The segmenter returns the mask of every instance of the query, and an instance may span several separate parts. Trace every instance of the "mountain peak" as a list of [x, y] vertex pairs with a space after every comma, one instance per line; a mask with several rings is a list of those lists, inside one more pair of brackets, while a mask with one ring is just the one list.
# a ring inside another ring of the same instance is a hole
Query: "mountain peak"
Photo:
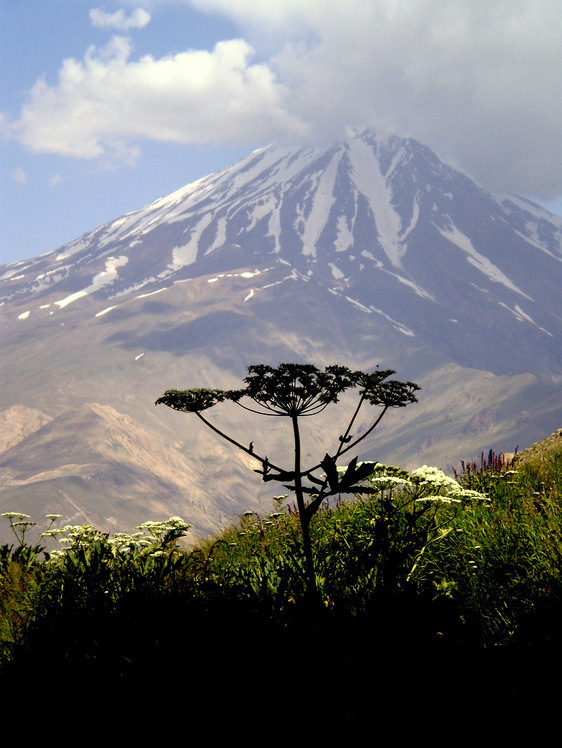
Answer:
[[[42, 257], [8, 266], [0, 279], [0, 298], [29, 302], [29, 315], [37, 314], [46, 295], [52, 299], [49, 315], [90, 297], [111, 301], [132, 293], [156, 293], [175, 283], [216, 273], [237, 271], [258, 276], [268, 268], [282, 264], [287, 276], [313, 281], [370, 313], [381, 314], [399, 330], [415, 337], [437, 313], [450, 324], [481, 327], [481, 309], [511, 329], [531, 326], [536, 334], [545, 338], [560, 335], [559, 291], [562, 221], [531, 203], [515, 198], [494, 198], [461, 173], [442, 163], [428, 148], [414, 141], [368, 129], [349, 129], [346, 139], [325, 148], [270, 146], [256, 151], [232, 166], [201, 179], [101, 227]], [[471, 302], [458, 304], [458, 296]]]
[[[122, 427], [146, 442], [144, 429], [155, 430], [171, 452], [186, 451], [205, 462], [202, 445], [177, 444], [177, 422], [161, 425], [147, 409], [165, 386], [235, 386], [249, 363], [307, 360], [318, 365], [337, 362], [365, 369], [380, 363], [423, 385], [422, 397], [434, 398], [419, 421], [408, 422], [408, 436], [388, 431], [375, 456], [444, 458], [482, 438], [498, 438], [500, 426], [514, 441], [506, 449], [555, 430], [562, 414], [557, 387], [562, 377], [562, 220], [524, 199], [490, 194], [417, 141], [358, 128], [338, 142], [321, 146], [270, 146], [90, 232], [48, 254], [0, 268], [0, 324], [2, 328], [4, 377], [0, 413], [19, 405], [42, 413], [53, 425], [78, 424], [74, 413], [91, 401], [129, 415], [139, 425]], [[233, 504], [249, 496], [238, 477], [227, 480]], [[74, 480], [86, 497], [87, 468], [60, 484], [66, 495]], [[198, 497], [204, 496], [203, 476], [194, 477]], [[91, 464], [91, 450], [84, 450], [84, 466]]]

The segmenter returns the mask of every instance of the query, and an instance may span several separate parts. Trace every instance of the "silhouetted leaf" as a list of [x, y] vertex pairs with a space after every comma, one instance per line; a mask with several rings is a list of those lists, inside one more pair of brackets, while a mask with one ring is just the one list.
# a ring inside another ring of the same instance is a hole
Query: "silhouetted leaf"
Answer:
[[164, 395], [157, 399], [155, 405], [164, 404], [173, 409], [178, 411], [196, 413], [207, 409], [222, 401], [226, 398], [227, 393], [221, 390], [200, 388], [185, 391], [173, 390], [167, 390]]
[[325, 471], [330, 490], [334, 493], [338, 490], [339, 482], [339, 477], [335, 460], [330, 455], [326, 453], [324, 458], [320, 464]]
[[[269, 481], [273, 480], [280, 481], [292, 480], [294, 477], [294, 472], [281, 472], [274, 474], [267, 474], [264, 478], [265, 481]], [[260, 471], [255, 471], [258, 472]]]

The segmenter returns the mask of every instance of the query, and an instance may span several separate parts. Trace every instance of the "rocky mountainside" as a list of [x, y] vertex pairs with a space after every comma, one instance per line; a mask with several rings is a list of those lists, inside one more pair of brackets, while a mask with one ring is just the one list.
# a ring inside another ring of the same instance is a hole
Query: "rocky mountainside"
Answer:
[[[346, 140], [327, 148], [269, 147], [39, 257], [0, 268], [0, 327], [2, 344], [0, 494], [0, 510], [17, 509], [39, 517], [46, 510], [109, 528], [129, 529], [148, 518], [179, 513], [205, 534], [238, 512], [266, 503], [270, 495], [246, 461], [188, 417], [153, 406], [155, 399], [168, 387], [238, 386], [249, 364], [288, 361], [397, 369], [397, 378], [417, 381], [422, 387], [419, 404], [389, 414], [361, 456], [411, 466], [432, 462], [446, 469], [481, 449], [513, 451], [535, 442], [562, 424], [562, 300], [562, 219], [517, 197], [491, 195], [418, 142], [355, 129]], [[216, 416], [245, 438], [278, 436], [276, 449], [285, 450], [283, 427], [249, 423], [237, 412], [217, 409]], [[332, 449], [333, 431], [311, 424], [310, 451]]]
[[539, 442], [533, 444], [521, 452], [514, 456], [513, 464], [518, 465], [531, 463], [535, 465], [543, 462], [557, 459], [562, 453], [562, 427]]

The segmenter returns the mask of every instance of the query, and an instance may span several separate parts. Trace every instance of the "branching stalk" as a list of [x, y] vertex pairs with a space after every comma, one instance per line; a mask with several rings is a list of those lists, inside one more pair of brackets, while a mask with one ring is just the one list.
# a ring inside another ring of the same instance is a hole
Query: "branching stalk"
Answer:
[[[342, 366], [328, 366], [322, 372], [310, 364], [281, 364], [276, 368], [265, 365], [250, 366], [245, 389], [224, 391], [198, 388], [186, 391], [168, 390], [156, 401], [182, 412], [193, 413], [216, 434], [261, 463], [263, 480], [294, 481], [286, 487], [295, 492], [300, 519], [307, 578], [307, 590], [312, 599], [316, 594], [316, 580], [310, 533], [310, 522], [326, 497], [337, 493], [354, 492], [362, 490], [354, 483], [365, 478], [365, 466], [358, 467], [356, 457], [349, 465], [346, 474], [340, 478], [336, 464], [339, 458], [354, 448], [373, 432], [390, 407], [402, 407], [417, 400], [414, 393], [419, 387], [411, 382], [387, 381], [393, 370], [377, 371], [371, 374], [349, 370]], [[286, 471], [255, 452], [252, 441], [248, 447], [219, 429], [203, 416], [201, 412], [225, 400], [230, 400], [248, 411], [262, 415], [290, 417], [292, 426], [294, 451], [293, 471]], [[302, 470], [302, 452], [299, 419], [319, 414], [336, 401], [343, 392], [357, 386], [361, 387], [361, 396], [344, 433], [339, 438], [339, 444], [334, 456], [326, 454], [323, 460], [307, 470]], [[350, 434], [365, 401], [382, 407], [380, 414], [360, 437], [353, 439]], [[311, 475], [322, 467], [326, 471], [323, 481]], [[304, 477], [319, 486], [319, 490], [303, 486]], [[240, 402], [243, 397], [249, 398], [259, 409]], [[305, 502], [305, 494], [311, 495], [311, 501]]]

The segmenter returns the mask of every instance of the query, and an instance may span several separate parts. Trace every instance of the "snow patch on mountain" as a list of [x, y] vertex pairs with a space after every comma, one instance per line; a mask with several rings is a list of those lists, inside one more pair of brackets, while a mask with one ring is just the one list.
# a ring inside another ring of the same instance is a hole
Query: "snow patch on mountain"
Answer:
[[342, 293], [340, 289], [336, 288], [330, 288], [329, 290], [332, 294], [340, 297], [361, 311], [368, 314], [374, 313], [381, 316], [392, 325], [392, 327], [402, 334], [408, 337], [415, 337], [414, 331], [406, 325], [398, 321], [388, 314], [373, 305], [367, 305], [348, 295]]
[[419, 204], [417, 199], [415, 199], [413, 205], [413, 213], [409, 224], [400, 234], [400, 241], [404, 242], [405, 240], [417, 224], [419, 217], [420, 213], [420, 209]]
[[76, 292], [68, 296], [61, 300], [54, 302], [60, 309], [64, 308], [75, 301], [88, 295], [85, 290], [81, 290], [83, 291]]
[[244, 231], [247, 233], [253, 230], [260, 221], [272, 214], [276, 206], [276, 201], [272, 195], [267, 195], [260, 198], [248, 208], [248, 223], [245, 227]]
[[317, 257], [317, 243], [329, 217], [332, 206], [335, 202], [334, 189], [339, 158], [332, 158], [325, 169], [314, 175], [310, 188], [310, 194], [309, 201], [303, 201], [308, 208], [308, 215], [305, 215], [305, 209], [301, 207], [300, 216], [296, 223], [295, 228], [302, 238], [303, 244], [303, 254]]
[[[28, 269], [29, 265], [25, 266], [22, 268], [20, 267], [21, 263], [14, 263], [6, 266], [8, 269], [0, 277], [0, 281], [7, 280], [17, 280], [25, 277], [25, 275], [22, 271]], [[14, 275], [19, 272], [21, 275]]]
[[137, 295], [135, 298], [137, 299], [141, 299], [145, 298], [159, 294], [163, 292], [168, 289], [165, 287], [153, 291], [142, 294]]
[[337, 231], [337, 237], [334, 243], [335, 252], [343, 252], [348, 250], [353, 247], [354, 239], [352, 230], [348, 222], [348, 218], [344, 215], [338, 216], [336, 229]]
[[371, 147], [362, 138], [354, 138], [348, 143], [353, 169], [353, 180], [357, 188], [367, 199], [375, 224], [378, 234], [378, 240], [392, 265], [399, 269], [403, 269], [401, 258], [405, 251], [399, 240], [399, 235], [402, 229], [402, 222], [392, 203], [393, 195], [381, 170], [380, 163]]
[[499, 302], [499, 305], [507, 310], [514, 315], [517, 320], [521, 322], [527, 322], [537, 327], [544, 333], [551, 337], [553, 337], [552, 333], [540, 326], [532, 319], [530, 315], [523, 311], [519, 305], [515, 304], [513, 309], [503, 302]]
[[114, 305], [106, 308], [95, 314], [96, 318], [104, 316], [118, 306]]
[[266, 238], [272, 238], [274, 242], [274, 247], [273, 251], [278, 255], [281, 251], [281, 243], [280, 238], [281, 230], [280, 203], [275, 203], [273, 200], [273, 206], [271, 211], [267, 229]]
[[405, 325], [397, 321], [387, 314], [381, 310], [371, 305], [370, 309], [374, 312], [382, 316], [391, 323], [394, 328], [402, 334], [408, 337], [415, 337], [415, 333], [411, 329]]
[[118, 268], [127, 264], [128, 260], [128, 256], [121, 256], [117, 258], [112, 257], [107, 260], [105, 264], [105, 270], [95, 275], [90, 285], [86, 288], [70, 295], [54, 303], [62, 309], [75, 301], [99, 290], [105, 286], [111, 284], [118, 276]]
[[458, 247], [467, 254], [467, 261], [494, 282], [500, 283], [511, 290], [532, 301], [533, 299], [516, 286], [502, 271], [487, 258], [480, 254], [473, 246], [469, 238], [464, 234], [455, 226], [451, 224], [450, 228], [445, 229], [437, 227], [440, 234], [446, 239]]
[[345, 276], [343, 272], [337, 267], [335, 263], [329, 263], [329, 266], [331, 269], [334, 279], [343, 279]]
[[385, 268], [383, 263], [372, 255], [369, 251], [363, 250], [360, 255], [373, 262], [377, 270], [379, 270], [397, 279], [402, 284], [410, 288], [418, 295], [423, 298], [433, 302], [435, 301], [434, 295], [422, 287], [410, 278], [407, 278], [400, 274], [392, 271]]
[[89, 234], [85, 235], [66, 245], [55, 255], [55, 261], [61, 262], [69, 258], [87, 248], [91, 244], [90, 238], [96, 232], [92, 232]]
[[213, 241], [207, 249], [206, 248], [205, 254], [208, 255], [216, 249], [224, 246], [226, 240], [227, 232], [227, 216], [222, 216], [217, 219], [215, 230], [215, 237]]
[[199, 248], [199, 241], [203, 232], [209, 225], [213, 218], [213, 214], [208, 212], [193, 226], [190, 229], [190, 234], [189, 241], [181, 247], [177, 246], [172, 249], [172, 257], [173, 259], [171, 269], [176, 270], [193, 263], [196, 259]]
[[435, 297], [431, 293], [427, 291], [416, 283], [411, 279], [405, 277], [399, 274], [390, 272], [385, 270], [388, 274], [393, 276], [402, 284], [410, 288], [419, 296], [430, 301], [435, 302]]

